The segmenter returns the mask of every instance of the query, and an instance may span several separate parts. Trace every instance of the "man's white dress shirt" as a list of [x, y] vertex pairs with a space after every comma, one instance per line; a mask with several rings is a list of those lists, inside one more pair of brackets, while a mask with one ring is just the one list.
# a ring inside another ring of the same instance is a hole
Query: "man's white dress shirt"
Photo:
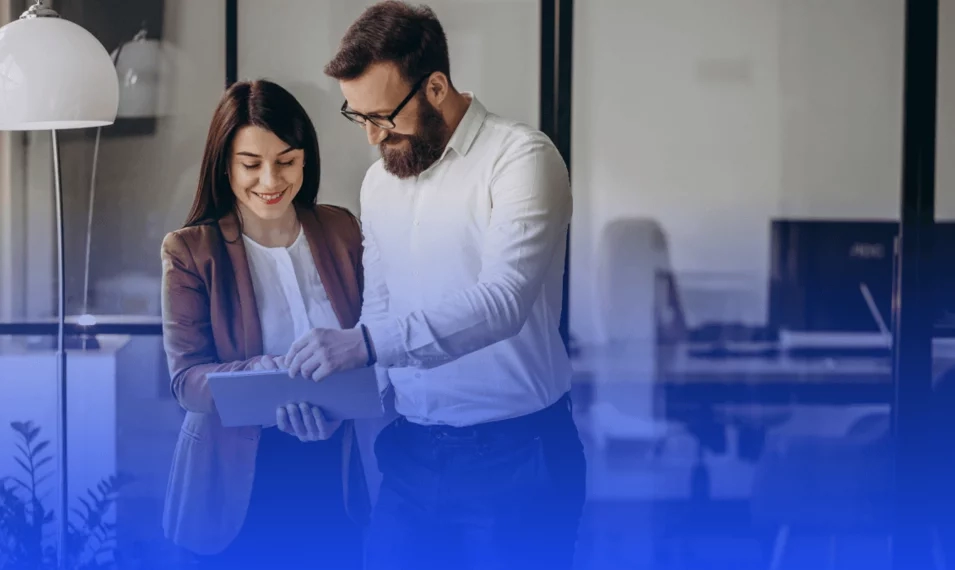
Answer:
[[369, 329], [381, 367], [385, 367], [395, 394], [396, 411], [415, 423], [463, 426], [526, 415], [551, 405], [570, 389], [571, 366], [559, 333], [566, 238], [573, 207], [568, 172], [558, 151], [544, 133], [490, 113], [470, 93], [471, 102], [440, 160], [416, 178], [402, 180], [386, 172], [380, 160], [368, 170], [361, 189], [361, 219], [364, 236], [364, 299], [362, 321]]

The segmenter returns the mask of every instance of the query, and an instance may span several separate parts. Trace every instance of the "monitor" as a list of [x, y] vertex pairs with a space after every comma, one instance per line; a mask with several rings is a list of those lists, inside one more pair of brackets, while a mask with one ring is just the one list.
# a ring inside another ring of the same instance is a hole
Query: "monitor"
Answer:
[[[895, 244], [900, 222], [889, 220], [832, 220], [778, 219], [771, 222], [769, 325], [776, 330], [816, 332], [880, 333], [883, 326], [891, 330], [892, 302], [895, 267]], [[936, 327], [955, 327], [955, 222], [937, 222], [933, 251], [933, 316]]]
[[798, 220], [773, 220], [771, 224], [769, 322], [774, 329], [805, 332], [880, 332], [879, 322], [874, 316], [865, 292], [869, 293], [877, 310], [888, 324], [890, 318], [893, 280], [894, 244], [899, 222], [885, 221]]

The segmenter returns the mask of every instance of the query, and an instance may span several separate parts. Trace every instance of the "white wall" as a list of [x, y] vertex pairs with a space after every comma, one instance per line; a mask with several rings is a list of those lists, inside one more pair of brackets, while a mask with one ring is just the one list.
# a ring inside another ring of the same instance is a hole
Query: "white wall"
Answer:
[[181, 226], [190, 207], [197, 187], [199, 169], [208, 126], [225, 84], [225, 25], [224, 8], [221, 2], [195, 2], [187, 0], [167, 0], [164, 25], [165, 54], [168, 62], [163, 95], [167, 116], [161, 120], [156, 133], [152, 135], [104, 139], [100, 153], [95, 218], [93, 268], [97, 276], [104, 278], [128, 271], [159, 277], [159, 245], [164, 234]]
[[841, 0], [837, 2], [816, 2], [804, 0], [796, 2], [779, 1], [781, 128], [780, 204], [777, 214], [792, 217], [898, 218], [900, 198], [904, 52], [904, 2], [897, 0]]
[[[573, 333], [584, 340], [602, 340], [595, 266], [602, 233], [611, 220], [633, 217], [649, 218], [661, 224], [669, 245], [670, 262], [676, 270], [764, 272], [769, 242], [754, 237], [765, 233], [766, 218], [778, 202], [779, 108], [775, 4], [757, 0], [729, 0], [717, 3], [688, 0], [668, 2], [636, 1], [576, 3], [573, 111], [573, 184], [577, 214], [572, 240], [571, 325]], [[607, 305], [621, 307], [636, 304], [631, 290], [625, 286]], [[750, 215], [739, 216], [742, 205]], [[627, 263], [615, 255], [614, 263]]]
[[[668, 242], [670, 264], [679, 276], [730, 274], [746, 291], [733, 316], [755, 322], [765, 320], [769, 253], [769, 222], [772, 217], [898, 218], [900, 196], [904, 7], [902, 0], [789, 1], [729, 0], [714, 3], [702, 0], [577, 2], [576, 6], [573, 117], [573, 183], [576, 205], [572, 250], [571, 327], [577, 337], [600, 342], [604, 337], [598, 298], [606, 288], [594, 277], [602, 232], [613, 219], [638, 217], [658, 221]], [[938, 217], [955, 215], [955, 197], [945, 190], [954, 173], [945, 159], [955, 127], [945, 101], [954, 84], [951, 41], [943, 32], [941, 48]], [[644, 302], [624, 287], [603, 305], [617, 308]], [[942, 1], [943, 27], [954, 25], [951, 1]]]

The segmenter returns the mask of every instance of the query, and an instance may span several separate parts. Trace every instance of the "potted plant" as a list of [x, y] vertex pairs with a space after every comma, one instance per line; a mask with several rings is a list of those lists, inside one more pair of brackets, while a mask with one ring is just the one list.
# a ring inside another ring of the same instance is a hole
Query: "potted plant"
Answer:
[[[58, 547], [52, 527], [55, 521], [53, 510], [46, 507], [45, 502], [51, 493], [43, 491], [43, 485], [53, 474], [48, 466], [52, 461], [52, 456], [46, 451], [50, 444], [49, 440], [39, 440], [40, 429], [31, 422], [12, 422], [11, 426], [18, 436], [17, 454], [14, 458], [21, 469], [20, 476], [0, 477], [0, 570], [53, 570], [57, 568]], [[72, 509], [65, 549], [69, 568], [79, 570], [103, 570], [116, 567], [115, 556], [115, 525], [105, 519], [116, 499], [117, 494], [129, 481], [124, 476], [114, 475], [101, 480], [95, 489], [88, 489], [85, 495], [78, 497], [78, 505]]]

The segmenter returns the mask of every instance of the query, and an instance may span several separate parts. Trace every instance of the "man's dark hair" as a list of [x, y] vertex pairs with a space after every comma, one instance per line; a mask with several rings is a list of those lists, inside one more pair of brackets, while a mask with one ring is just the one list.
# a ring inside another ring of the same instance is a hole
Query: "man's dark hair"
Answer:
[[447, 39], [440, 23], [431, 8], [426, 6], [413, 6], [399, 0], [386, 0], [367, 8], [345, 33], [337, 53], [324, 69], [325, 75], [338, 80], [349, 80], [361, 77], [372, 64], [388, 62], [395, 64], [406, 81], [411, 85], [430, 73], [441, 72], [450, 79], [450, 66]]

